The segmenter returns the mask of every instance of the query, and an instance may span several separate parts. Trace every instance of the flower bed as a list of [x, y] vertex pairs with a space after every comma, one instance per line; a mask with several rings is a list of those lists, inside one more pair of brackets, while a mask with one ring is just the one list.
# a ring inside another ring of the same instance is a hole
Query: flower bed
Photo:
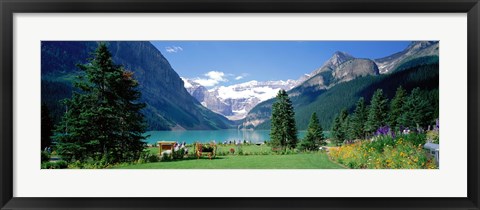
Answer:
[[429, 158], [423, 148], [426, 138], [424, 134], [407, 134], [409, 135], [391, 136], [378, 136], [372, 140], [361, 141], [336, 148], [331, 148], [329, 154], [331, 159], [350, 168], [359, 169], [413, 169], [433, 169], [437, 168], [433, 160]]

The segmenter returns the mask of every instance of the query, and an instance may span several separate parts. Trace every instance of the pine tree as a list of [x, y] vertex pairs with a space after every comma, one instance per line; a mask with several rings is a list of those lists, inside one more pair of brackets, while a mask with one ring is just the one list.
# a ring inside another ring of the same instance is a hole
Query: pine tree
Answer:
[[432, 122], [430, 123], [434, 124], [436, 123], [436, 119], [440, 118], [439, 117], [439, 93], [438, 89], [436, 89], [431, 91], [430, 92], [430, 105], [432, 110], [432, 114], [431, 118]]
[[369, 108], [368, 116], [367, 121], [365, 125], [365, 130], [370, 134], [374, 132], [380, 127], [385, 125], [386, 123], [387, 109], [388, 101], [384, 95], [383, 94], [383, 90], [381, 89], [377, 89], [372, 97]]
[[78, 66], [84, 73], [73, 85], [81, 91], [73, 93], [72, 98], [64, 100], [66, 111], [61, 122], [57, 127], [57, 134], [54, 138], [58, 141], [58, 152], [67, 161], [78, 160], [82, 161], [89, 158], [106, 163], [125, 162], [137, 160], [144, 148], [143, 135], [146, 126], [140, 110], [145, 107], [145, 104], [137, 102], [141, 95], [137, 89], [138, 83], [133, 77], [133, 73], [126, 71], [120, 66], [114, 64], [107, 46], [101, 43], [95, 52], [93, 57], [88, 64]]
[[341, 130], [342, 124], [341, 120], [340, 115], [337, 115], [334, 119], [333, 124], [332, 122], [332, 126], [331, 133], [332, 139], [336, 144], [338, 147], [342, 141], [342, 137]]
[[350, 131], [351, 135], [354, 139], [361, 139], [366, 138], [366, 133], [364, 128], [367, 120], [368, 115], [368, 111], [363, 97], [362, 97], [356, 102], [356, 107], [352, 116], [351, 121]]
[[352, 140], [356, 137], [354, 137], [354, 133], [352, 131], [352, 115], [348, 115], [348, 111], [347, 113], [347, 117], [344, 120], [342, 124], [342, 129], [344, 133], [344, 139], [347, 140]]
[[48, 108], [45, 104], [42, 104], [41, 107], [41, 148], [39, 149], [43, 150], [47, 147], [50, 147], [52, 143], [51, 140], [52, 135], [53, 137], [53, 131], [54, 127], [52, 118], [51, 118], [49, 109]]
[[275, 146], [279, 146], [283, 148], [295, 148], [297, 144], [298, 140], [297, 135], [297, 130], [294, 117], [295, 115], [292, 103], [289, 98], [285, 90], [280, 90], [276, 97], [276, 102], [272, 104], [271, 127], [271, 133], [270, 131], [271, 143]]
[[307, 133], [304, 139], [300, 142], [299, 147], [299, 149], [304, 150], [312, 151], [316, 150], [321, 146], [326, 144], [324, 135], [323, 134], [323, 129], [319, 123], [319, 121], [315, 112], [311, 115], [311, 118], [308, 125]]
[[402, 115], [400, 120], [402, 124], [411, 128], [416, 128], [417, 126], [424, 127], [428, 126], [433, 120], [434, 112], [434, 107], [432, 107], [430, 102], [426, 93], [421, 91], [419, 88], [414, 88], [411, 92], [406, 102], [404, 111]]
[[407, 96], [405, 89], [401, 86], [397, 88], [396, 93], [390, 104], [390, 110], [388, 118], [388, 124], [393, 128], [395, 128], [400, 125], [398, 124], [401, 120], [401, 116], [405, 109], [404, 107], [406, 102]]
[[336, 143], [337, 146], [341, 145], [344, 140], [346, 140], [347, 136], [346, 123], [348, 117], [348, 113], [346, 109], [342, 109], [342, 110], [338, 116], [334, 119], [332, 130], [332, 135], [333, 139]]

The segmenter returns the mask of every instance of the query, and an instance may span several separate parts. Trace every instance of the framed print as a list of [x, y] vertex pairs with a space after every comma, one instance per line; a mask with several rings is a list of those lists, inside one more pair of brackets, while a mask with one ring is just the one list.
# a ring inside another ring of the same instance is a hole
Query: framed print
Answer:
[[65, 209], [74, 208], [97, 209], [271, 209], [276, 208], [299, 209], [358, 209], [383, 208], [412, 209], [478, 209], [478, 48], [478, 1], [342, 1], [336, 2], [320, 1], [202, 1], [101, 1], [79, 2], [49, 1], [2, 1], [2, 39], [1, 125], [0, 203], [2, 209]]

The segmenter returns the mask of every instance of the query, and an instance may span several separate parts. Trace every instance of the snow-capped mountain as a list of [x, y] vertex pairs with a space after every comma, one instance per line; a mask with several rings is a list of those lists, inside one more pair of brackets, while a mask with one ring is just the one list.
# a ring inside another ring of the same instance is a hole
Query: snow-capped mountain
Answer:
[[192, 80], [181, 77], [184, 82], [185, 89], [205, 107], [215, 112], [223, 115], [224, 116], [229, 116], [233, 115], [233, 112], [230, 105], [226, 103], [219, 99], [215, 92], [209, 91], [208, 89]]
[[272, 98], [275, 97], [280, 89], [290, 90], [301, 82], [307, 77], [303, 77], [298, 80], [276, 81], [268, 81], [262, 82], [253, 80], [248, 82], [227, 86], [219, 86], [211, 89], [207, 89], [191, 79], [183, 78], [185, 89], [204, 106], [215, 112], [223, 115], [231, 120], [236, 120], [243, 119], [249, 111], [259, 103]]

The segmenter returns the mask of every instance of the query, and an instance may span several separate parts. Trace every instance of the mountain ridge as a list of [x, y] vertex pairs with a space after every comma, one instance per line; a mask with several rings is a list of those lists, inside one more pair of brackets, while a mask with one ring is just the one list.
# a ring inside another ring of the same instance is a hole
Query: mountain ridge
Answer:
[[381, 74], [392, 72], [397, 68], [403, 63], [416, 58], [428, 56], [437, 55], [438, 57], [439, 51], [439, 41], [416, 41], [408, 45], [407, 48], [402, 51], [396, 53], [382, 58], [374, 59], [378, 66]]
[[[112, 55], [112, 59], [116, 64], [121, 65], [126, 69], [134, 72], [134, 76], [139, 82], [139, 89], [142, 94], [140, 101], [144, 102], [148, 105], [143, 111], [149, 126], [149, 130], [185, 130], [224, 129], [232, 127], [232, 122], [224, 117], [205, 108], [194, 98], [190, 95], [184, 87], [184, 83], [179, 76], [173, 69], [167, 59], [150, 42], [140, 41], [123, 41], [113, 42], [105, 42]], [[53, 113], [61, 114], [63, 107], [55, 100], [51, 100], [48, 93], [62, 84], [70, 86], [76, 75], [82, 74], [75, 65], [79, 63], [86, 63], [90, 53], [98, 46], [98, 42], [88, 41], [84, 42], [74, 41], [59, 42], [55, 41], [42, 41], [42, 87], [47, 89], [42, 89], [42, 102], [47, 102], [50, 109], [54, 109]], [[68, 93], [62, 97], [69, 97]]]
[[[393, 54], [379, 59], [373, 59], [355, 58], [352, 56], [342, 56], [346, 54], [336, 51], [330, 59], [325, 62], [322, 66], [311, 73], [308, 79], [291, 90], [288, 93], [294, 103], [294, 107], [308, 107], [320, 113], [325, 114], [320, 107], [309, 107], [309, 104], [318, 104], [319, 98], [326, 98], [321, 95], [331, 95], [332, 89], [339, 85], [347, 83], [352, 84], [360, 78], [377, 78], [383, 75], [388, 75], [393, 74], [399, 71], [410, 70], [415, 75], [419, 75], [413, 69], [419, 69], [423, 66], [431, 66], [438, 65], [438, 50], [439, 43], [435, 41], [427, 42], [413, 42], [402, 51]], [[271, 99], [258, 104], [248, 113], [241, 125], [242, 128], [260, 128], [265, 129], [269, 128], [269, 120], [271, 113], [271, 105], [275, 99]], [[331, 101], [330, 103], [348, 107], [354, 104], [351, 99], [347, 102], [341, 102], [340, 98], [334, 98], [338, 101]], [[295, 111], [302, 112], [303, 118], [296, 120], [301, 121], [302, 129], [306, 126], [307, 118], [305, 108]], [[431, 67], [436, 69], [436, 71], [431, 70], [431, 74], [438, 75], [438, 67]], [[423, 81], [428, 85], [433, 81]], [[347, 92], [337, 94], [345, 95], [349, 95]], [[429, 76], [418, 76], [421, 78], [426, 78]], [[367, 83], [371, 79], [365, 79]], [[421, 83], [414, 83], [421, 86]], [[328, 118], [333, 118], [333, 116], [328, 116]], [[381, 69], [379, 65], [383, 65]], [[347, 89], [342, 91], [348, 91]]]
[[243, 119], [248, 112], [256, 105], [261, 102], [269, 99], [275, 97], [276, 93], [281, 89], [289, 90], [296, 86], [300, 80], [289, 80], [285, 81], [281, 80], [277, 81], [267, 81], [261, 82], [254, 80], [227, 86], [220, 86], [209, 89], [190, 79], [186, 78], [182, 78], [184, 81], [186, 90], [204, 106], [217, 113], [221, 114], [231, 120], [238, 120]]

